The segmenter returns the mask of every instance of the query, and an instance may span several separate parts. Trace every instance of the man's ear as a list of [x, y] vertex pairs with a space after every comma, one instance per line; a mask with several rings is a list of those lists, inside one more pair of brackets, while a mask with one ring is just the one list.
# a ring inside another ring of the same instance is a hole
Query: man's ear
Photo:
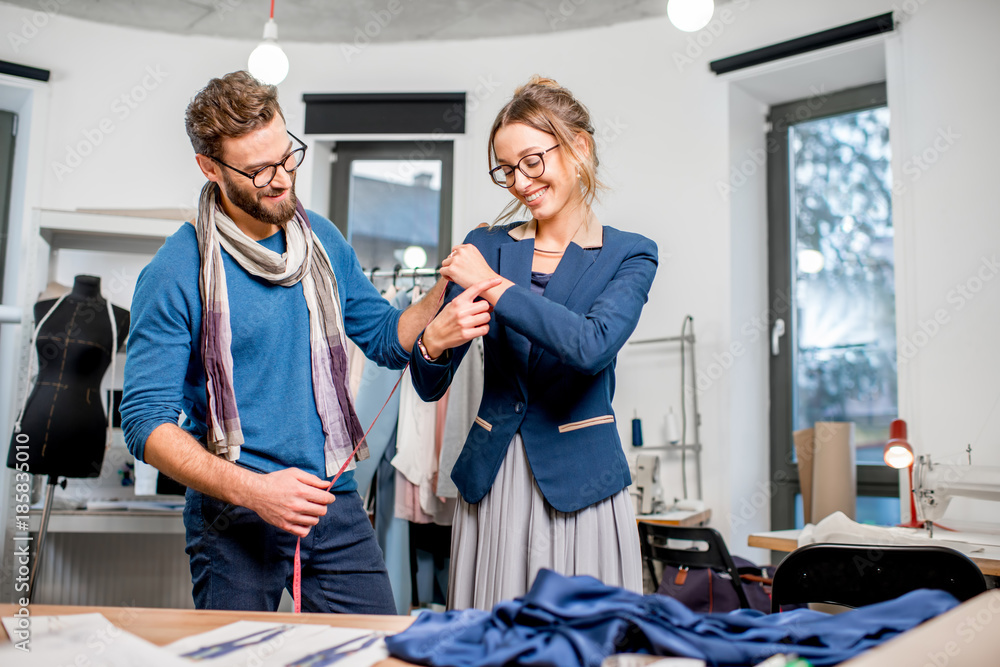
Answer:
[[210, 158], [202, 154], [196, 154], [195, 156], [197, 164], [207, 179], [217, 183], [222, 180], [221, 173], [221, 167]]

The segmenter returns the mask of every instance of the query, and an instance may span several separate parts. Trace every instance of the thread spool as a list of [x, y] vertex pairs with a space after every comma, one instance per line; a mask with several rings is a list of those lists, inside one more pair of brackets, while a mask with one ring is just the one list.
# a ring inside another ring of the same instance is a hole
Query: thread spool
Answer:
[[672, 407], [668, 411], [666, 422], [667, 440], [669, 444], [676, 445], [680, 443], [681, 439], [676, 419]]
[[634, 413], [634, 417], [632, 420], [632, 447], [643, 447], [643, 440], [641, 426], [641, 420], [637, 417], [637, 413]]

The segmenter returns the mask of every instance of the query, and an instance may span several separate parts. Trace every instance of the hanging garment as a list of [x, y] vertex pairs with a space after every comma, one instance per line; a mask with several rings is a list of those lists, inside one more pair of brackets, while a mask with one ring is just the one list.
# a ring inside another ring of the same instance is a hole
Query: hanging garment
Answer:
[[477, 416], [482, 399], [484, 374], [484, 351], [482, 338], [477, 338], [472, 341], [469, 351], [456, 372], [449, 389], [447, 400], [447, 409], [439, 458], [437, 480], [435, 491], [436, 495], [443, 498], [458, 498], [458, 491], [451, 477], [452, 470], [470, 432]]
[[475, 610], [424, 613], [406, 630], [386, 640], [391, 656], [413, 663], [441, 667], [497, 667], [510, 664], [544, 665], [558, 667], [599, 666], [604, 658], [613, 653], [639, 653], [696, 658], [720, 667], [753, 666], [778, 653], [793, 653], [817, 666], [838, 664], [958, 605], [957, 599], [944, 591], [918, 590], [891, 601], [864, 607], [833, 616], [804, 609], [767, 616], [755, 610], [742, 610], [721, 614], [697, 614], [672, 598], [656, 595], [641, 595], [605, 585], [590, 577], [566, 577], [543, 569], [525, 597], [500, 603], [490, 612]]
[[434, 516], [426, 513], [422, 510], [420, 503], [420, 488], [409, 481], [400, 471], [395, 470], [395, 518], [418, 524], [429, 524], [434, 522]]
[[[366, 442], [371, 455], [370, 459], [358, 463], [354, 475], [358, 488], [358, 492], [364, 497], [368, 491], [387, 445], [396, 428], [399, 406], [399, 391], [389, 396], [393, 388], [400, 379], [400, 371], [386, 368], [375, 363], [363, 363], [363, 371], [355, 401], [355, 407], [358, 418], [364, 428], [369, 429]], [[396, 295], [393, 290], [383, 295], [394, 307], [401, 310], [406, 308], [409, 303], [408, 297]], [[353, 356], [351, 362], [352, 375], [356, 366]], [[376, 422], [376, 417], [381, 410], [381, 415]], [[385, 397], [389, 397], [388, 404]]]
[[399, 413], [396, 446], [398, 451], [391, 462], [399, 473], [396, 485], [396, 517], [417, 523], [435, 523], [441, 525], [451, 525], [455, 502], [453, 498], [443, 500], [435, 495], [434, 488], [438, 470], [438, 449], [435, 444], [437, 431], [437, 402], [423, 402], [414, 388], [407, 368], [399, 390]]

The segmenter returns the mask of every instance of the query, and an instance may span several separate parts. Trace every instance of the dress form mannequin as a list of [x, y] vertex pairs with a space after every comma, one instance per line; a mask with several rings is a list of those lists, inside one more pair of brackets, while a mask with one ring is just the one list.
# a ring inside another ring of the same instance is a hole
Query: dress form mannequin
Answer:
[[127, 335], [129, 323], [129, 311], [112, 306], [115, 327], [113, 331], [107, 301], [100, 295], [100, 280], [97, 276], [76, 276], [72, 291], [59, 299], [38, 301], [35, 306], [35, 321], [40, 323], [34, 342], [38, 360], [37, 378], [20, 417], [20, 430], [15, 432], [8, 455], [7, 467], [15, 467], [15, 439], [19, 450], [28, 452], [28, 466], [32, 474], [46, 474], [52, 477], [94, 477], [99, 475], [108, 438], [108, 420], [100, 390], [101, 382], [116, 350], [111, 350], [116, 340], [121, 347]]

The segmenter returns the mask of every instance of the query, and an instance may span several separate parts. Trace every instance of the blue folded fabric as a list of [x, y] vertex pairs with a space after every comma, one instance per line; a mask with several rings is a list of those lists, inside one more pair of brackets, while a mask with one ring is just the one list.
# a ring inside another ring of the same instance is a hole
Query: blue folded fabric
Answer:
[[422, 613], [410, 628], [386, 640], [391, 655], [409, 662], [437, 667], [485, 667], [512, 664], [565, 667], [599, 666], [604, 658], [615, 653], [641, 653], [698, 658], [710, 665], [728, 666], [754, 665], [777, 653], [795, 653], [817, 666], [838, 664], [958, 605], [958, 600], [944, 591], [918, 590], [891, 601], [832, 615], [802, 609], [771, 615], [752, 610], [705, 614], [695, 613], [673, 598], [657, 595], [642, 595], [606, 585], [589, 576], [566, 577], [548, 570], [540, 571], [530, 591], [523, 597], [497, 604], [491, 612], [476, 610]]

